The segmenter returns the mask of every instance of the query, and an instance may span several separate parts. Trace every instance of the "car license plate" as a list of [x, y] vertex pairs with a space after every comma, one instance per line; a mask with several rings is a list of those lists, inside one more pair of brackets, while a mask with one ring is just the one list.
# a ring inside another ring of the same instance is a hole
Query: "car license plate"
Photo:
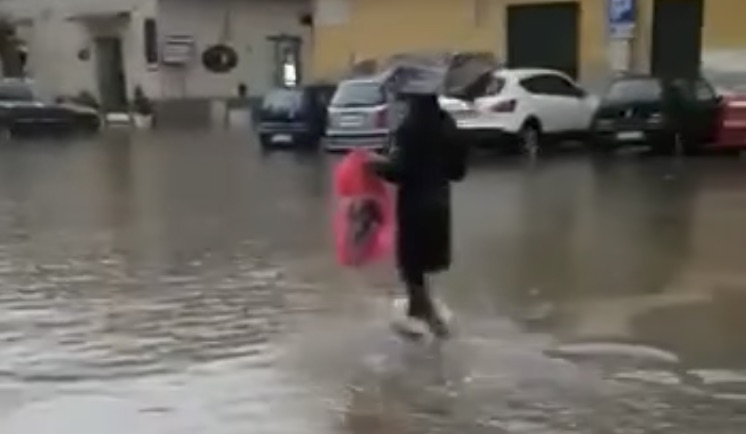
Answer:
[[340, 125], [343, 127], [347, 128], [354, 127], [358, 127], [362, 125], [363, 124], [363, 120], [361, 116], [345, 116], [340, 119]]
[[644, 133], [640, 131], [628, 131], [624, 132], [619, 132], [616, 136], [617, 140], [626, 141], [631, 141], [640, 140], [644, 139]]
[[285, 134], [276, 134], [272, 136], [271, 140], [273, 143], [280, 144], [284, 144], [291, 143], [292, 141], [292, 136]]

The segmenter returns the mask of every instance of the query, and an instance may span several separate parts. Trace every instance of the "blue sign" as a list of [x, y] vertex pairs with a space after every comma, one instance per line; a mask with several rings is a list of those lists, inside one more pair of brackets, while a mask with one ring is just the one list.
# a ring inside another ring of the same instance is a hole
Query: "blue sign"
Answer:
[[633, 39], [636, 21], [637, 4], [636, 0], [608, 0], [608, 22], [609, 36], [613, 39]]

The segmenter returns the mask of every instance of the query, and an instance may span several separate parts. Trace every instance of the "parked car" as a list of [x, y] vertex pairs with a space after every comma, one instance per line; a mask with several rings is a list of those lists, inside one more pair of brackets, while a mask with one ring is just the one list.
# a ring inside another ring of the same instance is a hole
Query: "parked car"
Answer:
[[741, 149], [746, 148], [746, 92], [738, 93], [732, 92], [725, 95], [721, 95], [722, 102], [721, 103], [722, 109], [716, 137], [712, 147], [722, 149]]
[[586, 138], [599, 99], [588, 93], [564, 73], [546, 69], [517, 68], [496, 70], [483, 75], [460, 95], [443, 96], [440, 101], [442, 107], [454, 116], [463, 135], [469, 140], [494, 146], [506, 146], [517, 147], [528, 153], [535, 153], [545, 145], [554, 141]]
[[717, 149], [746, 149], [746, 81], [741, 73], [712, 73], [711, 70], [708, 74], [708, 81], [713, 85], [721, 100], [721, 115], [715, 140], [711, 147]]
[[294, 88], [279, 88], [272, 90], [266, 94], [259, 109], [257, 130], [261, 146], [265, 148], [286, 147], [316, 147], [322, 138], [326, 124], [328, 104], [335, 87], [329, 84], [317, 84]]
[[2, 79], [0, 83], [0, 131], [4, 137], [31, 134], [64, 133], [90, 133], [97, 132], [101, 126], [101, 118], [95, 109], [72, 103], [47, 101], [39, 97], [31, 82], [18, 79]]
[[[632, 75], [615, 79], [604, 94], [593, 122], [592, 130], [594, 147], [606, 152], [632, 145], [642, 145], [659, 152], [671, 152], [678, 146], [687, 151], [692, 151], [706, 147], [716, 141], [721, 121], [722, 99], [715, 91], [708, 81], [702, 78], [684, 78], [665, 81], [660, 78], [642, 75]], [[672, 106], [664, 100], [664, 89], [668, 86], [680, 95], [679, 114], [672, 113]], [[681, 121], [673, 122], [674, 116], [678, 116]]]
[[329, 107], [329, 116], [324, 143], [325, 150], [336, 151], [363, 148], [377, 150], [383, 149], [389, 145], [392, 139], [393, 126], [395, 122], [396, 111], [392, 96], [387, 90], [385, 84], [386, 76], [380, 75], [371, 77], [359, 78], [343, 81], [336, 90]]

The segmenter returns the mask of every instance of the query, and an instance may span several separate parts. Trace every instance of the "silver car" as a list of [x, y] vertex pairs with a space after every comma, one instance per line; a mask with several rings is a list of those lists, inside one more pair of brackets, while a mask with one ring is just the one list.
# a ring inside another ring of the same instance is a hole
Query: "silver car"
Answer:
[[328, 114], [328, 122], [324, 142], [325, 149], [331, 151], [340, 151], [361, 148], [380, 150], [386, 148], [392, 139], [392, 134], [396, 117], [394, 98], [386, 89], [384, 77], [373, 77], [352, 79], [342, 82], [338, 87], [330, 103]]

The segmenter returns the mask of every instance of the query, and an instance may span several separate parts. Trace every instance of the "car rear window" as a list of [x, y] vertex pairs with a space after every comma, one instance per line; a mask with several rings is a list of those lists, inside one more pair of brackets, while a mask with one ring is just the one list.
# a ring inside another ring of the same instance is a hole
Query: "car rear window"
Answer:
[[302, 106], [303, 95], [302, 91], [298, 90], [281, 89], [272, 91], [266, 95], [263, 101], [262, 108], [268, 111], [293, 111], [298, 109]]
[[336, 107], [362, 107], [379, 105], [385, 103], [385, 95], [379, 83], [375, 82], [347, 82], [340, 85], [334, 95], [331, 101], [331, 106]]
[[662, 87], [658, 80], [652, 79], [634, 79], [630, 80], [621, 80], [613, 83], [609, 88], [604, 99], [611, 101], [655, 101], [660, 99], [662, 94]]
[[0, 83], [0, 101], [31, 101], [35, 99], [34, 93], [30, 86], [20, 83]]
[[505, 87], [506, 81], [503, 77], [497, 77], [493, 76], [487, 85], [485, 89], [485, 95], [489, 96], [492, 95], [497, 95], [501, 93]]

